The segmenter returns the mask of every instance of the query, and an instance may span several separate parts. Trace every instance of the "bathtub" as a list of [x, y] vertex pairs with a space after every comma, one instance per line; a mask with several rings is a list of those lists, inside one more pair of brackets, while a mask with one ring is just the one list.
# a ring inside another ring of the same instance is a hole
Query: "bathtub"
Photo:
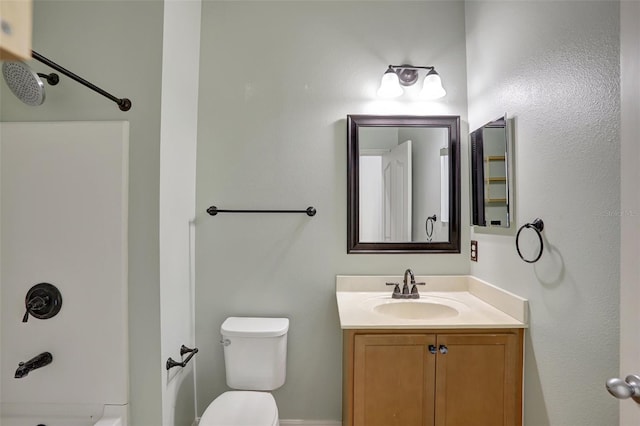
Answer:
[[4, 404], [0, 405], [0, 426], [37, 426], [41, 425], [48, 426], [127, 426], [128, 410], [128, 405], [52, 404]]

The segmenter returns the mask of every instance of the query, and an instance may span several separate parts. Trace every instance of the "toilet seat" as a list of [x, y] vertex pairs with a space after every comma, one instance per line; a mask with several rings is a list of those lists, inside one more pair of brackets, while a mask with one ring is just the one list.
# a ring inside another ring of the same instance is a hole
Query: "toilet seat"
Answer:
[[229, 391], [222, 394], [212, 402], [207, 408], [200, 419], [199, 426], [278, 426], [278, 412], [275, 400], [271, 394], [266, 392], [248, 391]]

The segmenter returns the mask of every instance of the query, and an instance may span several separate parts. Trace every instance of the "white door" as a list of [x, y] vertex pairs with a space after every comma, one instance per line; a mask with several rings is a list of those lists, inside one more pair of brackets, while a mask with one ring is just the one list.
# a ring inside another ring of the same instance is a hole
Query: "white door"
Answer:
[[[633, 383], [635, 379], [623, 380], [629, 376], [640, 376], [640, 339], [638, 333], [638, 324], [640, 324], [640, 192], [637, 187], [640, 182], [640, 147], [637, 142], [640, 135], [640, 82], [637, 77], [640, 70], [640, 2], [630, 1], [622, 1], [620, 5], [621, 11], [621, 237], [621, 263], [620, 316], [621, 320], [620, 335], [620, 378], [617, 391], [623, 396], [628, 396], [625, 392], [625, 383], [629, 381]], [[620, 400], [620, 426], [640, 426], [640, 396]], [[635, 389], [640, 393], [640, 385]]]
[[382, 160], [383, 188], [383, 207], [384, 241], [389, 242], [404, 242], [411, 241], [411, 214], [412, 210], [411, 197], [412, 190], [411, 167], [412, 162], [411, 153], [411, 141], [407, 140], [395, 147], [387, 154], [383, 155]]

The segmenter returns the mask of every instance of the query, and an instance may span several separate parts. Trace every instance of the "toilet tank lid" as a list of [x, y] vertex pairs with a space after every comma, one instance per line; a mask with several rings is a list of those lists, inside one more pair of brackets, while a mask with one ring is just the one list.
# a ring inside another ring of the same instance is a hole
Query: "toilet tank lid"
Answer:
[[267, 318], [245, 317], [230, 317], [225, 320], [221, 326], [221, 333], [225, 336], [261, 337], [272, 337], [281, 336], [287, 333], [289, 325], [289, 318]]

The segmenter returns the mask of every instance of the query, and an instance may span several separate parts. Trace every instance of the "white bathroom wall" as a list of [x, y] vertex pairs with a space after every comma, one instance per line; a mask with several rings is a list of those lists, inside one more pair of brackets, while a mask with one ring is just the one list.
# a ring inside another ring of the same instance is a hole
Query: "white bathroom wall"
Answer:
[[[160, 111], [162, 60], [163, 3], [159, 0], [134, 0], [122, 1], [100, 0], [85, 1], [63, 0], [35, 0], [33, 46], [35, 50], [117, 96], [128, 96], [134, 104], [129, 112], [121, 112], [114, 103], [62, 75], [58, 86], [46, 88], [47, 98], [44, 104], [38, 107], [25, 106], [11, 94], [4, 81], [0, 81], [0, 121], [40, 121], [125, 120], [130, 122], [129, 249], [129, 290], [130, 380], [131, 424], [135, 426], [157, 426], [161, 424], [162, 361], [160, 357], [160, 299], [159, 276], [159, 199]], [[29, 64], [36, 72], [51, 72], [50, 68], [31, 60]]]
[[474, 129], [506, 112], [515, 119], [515, 191], [516, 215], [514, 229], [538, 217], [544, 220], [545, 252], [536, 265], [524, 263], [516, 253], [513, 234], [495, 234], [475, 228], [471, 238], [478, 240], [478, 263], [472, 263], [471, 273], [530, 300], [530, 323], [526, 344], [524, 416], [527, 426], [597, 426], [617, 424], [617, 403], [604, 391], [604, 380], [618, 374], [618, 318], [620, 235], [620, 119], [619, 60], [620, 12], [618, 2], [579, 1], [527, 2], [468, 1], [466, 6], [467, 54], [470, 129]]
[[[290, 318], [288, 371], [286, 385], [274, 392], [282, 419], [314, 419], [337, 420], [341, 419], [341, 337], [335, 297], [335, 274], [400, 274], [408, 267], [421, 274], [469, 273], [468, 249], [464, 243], [461, 254], [367, 255], [346, 253], [346, 114], [461, 115], [463, 124], [462, 134], [467, 133], [464, 16], [463, 2], [367, 1], [244, 1], [240, 2], [203, 2], [197, 163], [196, 340], [201, 351], [197, 363], [198, 403], [200, 412], [226, 387], [219, 326], [227, 315], [285, 316]], [[421, 65], [435, 65], [448, 92], [445, 98], [432, 102], [416, 101], [420, 87], [409, 88], [400, 100], [377, 100], [375, 93], [387, 65], [406, 62]], [[295, 215], [220, 214], [210, 218], [204, 210], [213, 204], [221, 208], [317, 208], [317, 216]], [[462, 241], [468, 241], [468, 194], [466, 184], [462, 194]], [[462, 155], [462, 182], [468, 181], [466, 155]]]
[[[167, 0], [164, 4], [164, 23], [163, 46], [160, 168], [160, 269], [161, 347], [161, 362], [170, 358], [181, 361], [179, 352], [181, 345], [195, 347], [195, 336], [193, 302], [195, 287], [193, 262], [194, 228], [191, 222], [195, 216], [195, 169], [196, 163], [198, 84], [200, 37], [200, 20], [201, 2], [197, 0]], [[162, 374], [162, 424], [168, 426], [190, 426], [195, 419], [194, 366], [197, 360], [193, 359], [185, 368], [175, 367], [166, 374]]]

